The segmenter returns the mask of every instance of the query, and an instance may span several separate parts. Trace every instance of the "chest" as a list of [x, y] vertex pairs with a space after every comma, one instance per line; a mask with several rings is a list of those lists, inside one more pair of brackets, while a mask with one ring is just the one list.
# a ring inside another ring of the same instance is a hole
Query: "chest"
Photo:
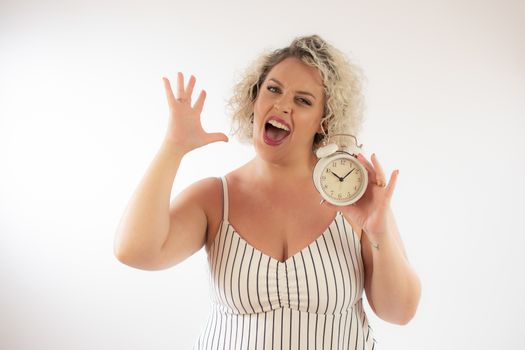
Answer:
[[277, 260], [282, 261], [293, 255], [317, 239], [327, 228], [334, 219], [336, 212], [329, 208], [320, 205], [315, 195], [288, 195], [276, 194], [252, 196], [233, 192], [230, 197], [229, 210], [229, 221], [237, 233], [252, 246]]

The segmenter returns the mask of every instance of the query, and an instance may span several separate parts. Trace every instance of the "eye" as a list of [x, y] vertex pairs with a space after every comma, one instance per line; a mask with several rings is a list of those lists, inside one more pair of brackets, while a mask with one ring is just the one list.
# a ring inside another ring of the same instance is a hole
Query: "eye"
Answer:
[[268, 85], [267, 88], [267, 90], [273, 93], [279, 93], [281, 91], [279, 87], [270, 85]]
[[311, 106], [312, 104], [308, 99], [300, 97], [298, 97], [297, 100], [301, 103], [306, 105]]

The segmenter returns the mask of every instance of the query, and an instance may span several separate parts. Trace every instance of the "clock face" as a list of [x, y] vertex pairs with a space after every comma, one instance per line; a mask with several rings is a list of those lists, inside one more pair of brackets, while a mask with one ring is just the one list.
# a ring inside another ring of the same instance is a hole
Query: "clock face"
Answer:
[[324, 194], [334, 201], [337, 202], [347, 202], [357, 200], [355, 196], [361, 196], [363, 192], [362, 189], [367, 180], [364, 168], [357, 161], [344, 156], [331, 158], [325, 165], [319, 179], [319, 183]]

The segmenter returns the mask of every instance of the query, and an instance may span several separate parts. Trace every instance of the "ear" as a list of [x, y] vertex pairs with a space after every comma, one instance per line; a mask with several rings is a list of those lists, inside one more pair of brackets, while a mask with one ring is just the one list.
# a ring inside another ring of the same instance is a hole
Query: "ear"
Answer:
[[[316, 132], [319, 134], [324, 135], [323, 127], [322, 125], [322, 121], [321, 121]], [[323, 119], [322, 117], [321, 120]]]

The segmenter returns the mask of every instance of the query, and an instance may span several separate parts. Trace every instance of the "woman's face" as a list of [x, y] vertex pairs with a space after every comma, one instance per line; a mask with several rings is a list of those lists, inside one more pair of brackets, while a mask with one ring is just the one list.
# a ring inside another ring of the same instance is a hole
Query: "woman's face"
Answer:
[[320, 124], [324, 108], [324, 91], [322, 77], [317, 69], [306, 64], [296, 58], [287, 58], [273, 67], [268, 74], [259, 91], [254, 107], [253, 143], [259, 155], [264, 156], [269, 156], [273, 159], [295, 159], [302, 154], [311, 155], [315, 133], [320, 131]]

